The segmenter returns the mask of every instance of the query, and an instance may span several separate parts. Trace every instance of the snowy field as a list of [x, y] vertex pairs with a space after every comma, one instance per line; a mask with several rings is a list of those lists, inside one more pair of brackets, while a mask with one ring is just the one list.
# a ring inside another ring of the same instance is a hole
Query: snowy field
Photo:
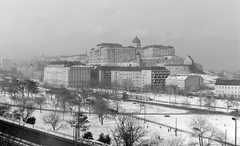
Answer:
[[[190, 114], [192, 115], [185, 115], [187, 111], [181, 110], [168, 108], [150, 105], [142, 106], [140, 104], [133, 102], [127, 102], [119, 101], [118, 104], [120, 112], [137, 113], [137, 112], [142, 113], [163, 113], [163, 114], [167, 113], [180, 114], [178, 115], [170, 115], [170, 117], [166, 117], [163, 115], [135, 115], [141, 118], [146, 118], [146, 120], [157, 122], [157, 123], [167, 125], [165, 126], [160, 126], [160, 125], [150, 122], [146, 122], [146, 127], [151, 131], [142, 139], [147, 139], [159, 136], [163, 139], [172, 139], [175, 135], [174, 130], [168, 131], [169, 127], [165, 127], [168, 126], [174, 127], [177, 119], [177, 128], [186, 131], [191, 132], [191, 128], [188, 125], [192, 117], [197, 115]], [[235, 124], [231, 116], [209, 115], [205, 115], [206, 120], [207, 119], [224, 133], [225, 130], [227, 130], [227, 138], [229, 142], [234, 143], [234, 128]], [[111, 131], [115, 126], [115, 120], [104, 120], [104, 125], [101, 125], [96, 115], [87, 116], [91, 126], [89, 132], [90, 130], [93, 134], [94, 139], [97, 139], [100, 133], [108, 134], [111, 135]], [[35, 127], [39, 127], [43, 129], [50, 130], [52, 126], [43, 124], [42, 117], [50, 111], [42, 111], [41, 114], [39, 110], [35, 110], [33, 115], [36, 119]], [[168, 102], [171, 99], [172, 102], [175, 102], [175, 97], [166, 95], [156, 96], [148, 94], [151, 98], [155, 98], [155, 100], [159, 100]], [[67, 127], [58, 131], [60, 133], [71, 136], [73, 135], [73, 128], [67, 123]], [[192, 140], [191, 136], [187, 133], [182, 132], [178, 132], [178, 137], [183, 137], [186, 142]], [[64, 113], [64, 124], [68, 120], [72, 119], [71, 113]], [[197, 101], [198, 98], [187, 98], [191, 104], [198, 104]], [[186, 99], [186, 97], [178, 96], [177, 95], [176, 102], [180, 103]], [[43, 108], [54, 109], [54, 105], [49, 100], [49, 104], [44, 106]], [[8, 97], [1, 96], [1, 102], [6, 102], [10, 103], [11, 102]], [[109, 105], [113, 108], [117, 106], [117, 102], [111, 101]], [[220, 100], [218, 103], [217, 101], [217, 106], [225, 106]], [[80, 109], [83, 111], [85, 109]], [[240, 128], [238, 125], [238, 129]]]

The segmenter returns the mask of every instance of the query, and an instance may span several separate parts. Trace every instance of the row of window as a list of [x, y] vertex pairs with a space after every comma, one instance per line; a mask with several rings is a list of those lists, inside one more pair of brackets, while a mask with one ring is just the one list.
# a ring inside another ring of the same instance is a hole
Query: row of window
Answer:
[[236, 87], [238, 86], [215, 86], [216, 89], [240, 89], [240, 86]]
[[240, 94], [240, 91], [228, 91], [216, 90], [216, 93], [220, 93], [233, 94]]

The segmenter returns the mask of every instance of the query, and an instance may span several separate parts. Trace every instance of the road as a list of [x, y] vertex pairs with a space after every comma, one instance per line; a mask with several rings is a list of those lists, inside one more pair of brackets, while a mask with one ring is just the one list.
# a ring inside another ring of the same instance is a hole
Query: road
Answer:
[[[4, 132], [4, 129], [10, 129], [14, 130], [14, 133], [18, 133], [14, 136], [19, 138], [33, 143], [44, 146], [74, 146], [74, 141], [66, 138], [54, 135], [44, 132], [34, 129], [29, 128], [21, 125], [17, 125], [7, 121], [0, 119], [0, 132]], [[91, 146], [85, 144], [79, 143], [78, 146]]]

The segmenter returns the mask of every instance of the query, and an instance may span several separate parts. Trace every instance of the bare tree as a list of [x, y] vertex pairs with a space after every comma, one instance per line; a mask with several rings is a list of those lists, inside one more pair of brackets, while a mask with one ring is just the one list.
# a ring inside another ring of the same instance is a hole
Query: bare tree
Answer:
[[55, 95], [57, 96], [55, 96], [57, 100], [57, 104], [58, 102], [63, 110], [63, 120], [64, 118], [64, 113], [66, 112], [67, 104], [69, 97], [73, 96], [72, 95], [69, 90], [63, 87], [60, 88], [55, 90]]
[[215, 140], [224, 142], [224, 134], [211, 124], [207, 119], [202, 116], [196, 116], [192, 118], [189, 124], [189, 126], [192, 130], [193, 133], [192, 134], [193, 137], [198, 138], [198, 142], [200, 146], [208, 146], [213, 145], [220, 142], [215, 142], [217, 141]]
[[116, 94], [118, 91], [120, 87], [120, 85], [116, 79], [115, 82], [114, 80], [111, 84], [112, 90], [112, 92]]
[[6, 114], [11, 110], [11, 106], [7, 105], [0, 105], [0, 116], [4, 116]]
[[27, 119], [31, 116], [35, 109], [34, 110], [34, 106], [33, 104], [29, 99], [25, 98], [18, 98], [17, 101], [17, 105], [19, 106], [18, 111], [19, 112], [21, 117], [24, 122], [26, 122]]
[[206, 105], [208, 109], [212, 109], [214, 107], [215, 103], [215, 99], [210, 96], [208, 96], [204, 98], [203, 99], [205, 107]]
[[38, 96], [40, 97], [36, 97], [35, 96], [34, 101], [38, 106], [39, 104], [40, 110], [41, 113], [42, 111], [42, 106], [46, 104], [46, 98], [43, 96]]
[[61, 119], [60, 114], [59, 114], [56, 112], [51, 112], [48, 114], [43, 116], [43, 120], [44, 124], [47, 124], [52, 126], [53, 131], [57, 131], [62, 128], [65, 128], [66, 126], [66, 124], [62, 124], [62, 123]]
[[3, 92], [6, 97], [6, 94], [10, 84], [10, 79], [6, 78], [2, 78], [4, 79], [0, 81], [0, 86], [2, 90], [0, 91]]
[[27, 97], [28, 99], [30, 94], [31, 94], [33, 98], [33, 95], [37, 95], [35, 94], [39, 93], [38, 86], [36, 82], [29, 79], [27, 79], [23, 81], [25, 84], [25, 92], [27, 93]]
[[78, 103], [75, 95], [74, 94], [70, 94], [72, 95], [68, 96], [67, 105], [70, 111], [71, 116], [72, 114], [72, 113], [74, 106], [78, 106]]
[[108, 113], [109, 104], [106, 100], [99, 98], [97, 98], [94, 102], [93, 108], [94, 112], [98, 115], [99, 120], [101, 123], [102, 126], [103, 124], [103, 120], [106, 118], [108, 118], [109, 111]]
[[[149, 132], [142, 122], [139, 120], [133, 117], [123, 116], [121, 116], [116, 119], [116, 128], [112, 131], [114, 140], [119, 140], [119, 138], [124, 142], [125, 146], [133, 146], [135, 142], [142, 138], [143, 137]], [[119, 142], [120, 141], [116, 142], [119, 143]]]
[[76, 134], [79, 138], [80, 136], [80, 131], [85, 132], [88, 130], [90, 130], [88, 129], [92, 126], [88, 123], [91, 123], [87, 120], [87, 116], [83, 115], [80, 111], [79, 113], [75, 113], [73, 116], [73, 120], [69, 120], [68, 122], [71, 126], [76, 128], [77, 132], [76, 130]]
[[134, 85], [132, 81], [130, 80], [125, 79], [121, 81], [121, 85], [122, 87], [125, 91], [129, 91], [133, 89]]

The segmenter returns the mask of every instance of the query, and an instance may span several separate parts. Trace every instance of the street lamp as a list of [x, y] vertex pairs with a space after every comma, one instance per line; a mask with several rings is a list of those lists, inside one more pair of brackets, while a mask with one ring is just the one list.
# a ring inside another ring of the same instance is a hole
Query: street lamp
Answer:
[[201, 134], [201, 130], [199, 128], [195, 127], [193, 127], [193, 130], [198, 131], [199, 141], [199, 145], [202, 146], [203, 146], [203, 140]]
[[236, 121], [235, 122], [235, 146], [237, 146], [237, 119], [239, 118], [233, 117], [232, 116], [232, 120]]

